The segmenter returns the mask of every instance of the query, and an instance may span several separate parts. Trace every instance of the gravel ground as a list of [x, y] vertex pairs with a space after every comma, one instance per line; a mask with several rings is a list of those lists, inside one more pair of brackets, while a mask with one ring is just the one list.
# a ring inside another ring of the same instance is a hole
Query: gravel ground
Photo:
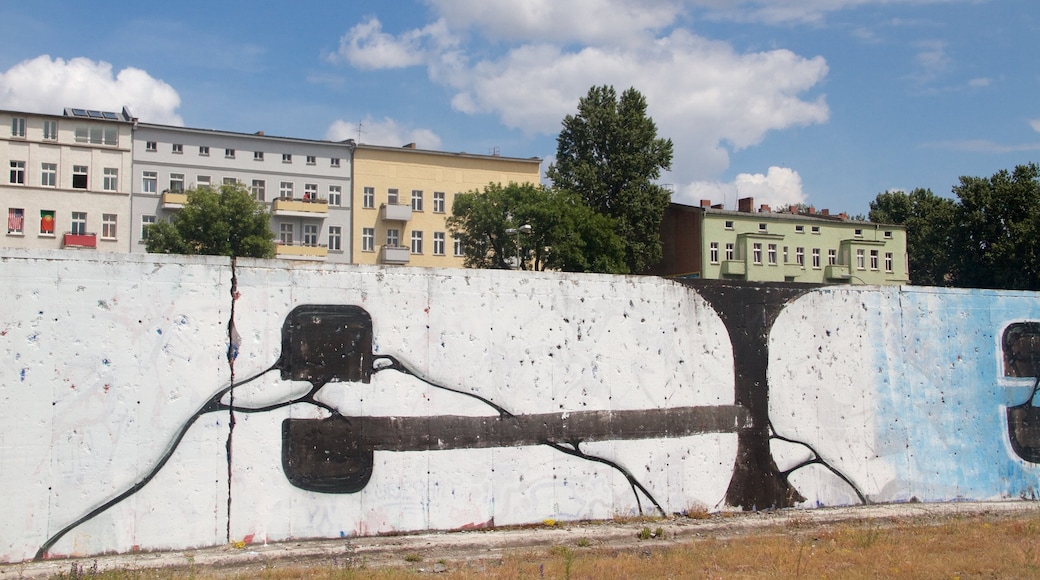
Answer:
[[1024, 501], [998, 502], [924, 503], [889, 504], [838, 508], [794, 509], [753, 512], [727, 512], [698, 519], [681, 517], [648, 521], [603, 521], [539, 525], [479, 531], [428, 533], [329, 540], [293, 541], [237, 547], [225, 546], [191, 550], [139, 553], [0, 565], [0, 580], [19, 578], [46, 578], [69, 570], [74, 563], [84, 568], [95, 566], [100, 570], [128, 568], [199, 567], [209, 570], [224, 569], [234, 573], [275, 566], [337, 565], [341, 566], [365, 564], [369, 568], [409, 565], [404, 556], [413, 554], [433, 568], [439, 560], [455, 563], [497, 559], [512, 551], [560, 545], [575, 546], [581, 538], [587, 538], [590, 545], [621, 549], [647, 545], [636, 536], [645, 527], [664, 530], [664, 539], [654, 539], [654, 547], [664, 547], [702, 537], [730, 537], [748, 534], [773, 526], [805, 528], [840, 523], [868, 523], [872, 526], [910, 520], [940, 523], [945, 519], [987, 515], [1012, 517], [1040, 511], [1040, 502]]

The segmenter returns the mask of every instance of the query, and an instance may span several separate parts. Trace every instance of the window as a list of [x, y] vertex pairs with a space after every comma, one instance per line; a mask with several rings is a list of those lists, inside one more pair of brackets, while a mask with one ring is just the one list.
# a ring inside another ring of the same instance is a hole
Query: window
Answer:
[[375, 191], [373, 187], [363, 187], [363, 208], [374, 208], [374, 203]]
[[238, 179], [234, 177], [223, 177], [222, 180], [222, 184], [225, 185], [235, 185], [239, 183]]
[[725, 243], [725, 260], [730, 261], [735, 259], [735, 249], [733, 243]]
[[796, 247], [795, 252], [795, 259], [798, 266], [804, 267], [804, 247]]
[[41, 163], [41, 186], [50, 187], [56, 187], [57, 183], [57, 165], [53, 163]]
[[762, 263], [762, 243], [753, 243], [753, 263], [758, 264]]
[[55, 229], [55, 210], [40, 210], [40, 235], [49, 236], [53, 236]]
[[777, 265], [777, 244], [767, 244], [767, 257], [769, 265]]
[[305, 184], [304, 197], [305, 200], [316, 200], [318, 197], [318, 188], [317, 184], [308, 183]]
[[292, 245], [294, 238], [294, 225], [291, 223], [280, 223], [279, 228], [279, 243], [286, 245]]
[[82, 126], [77, 126], [74, 131], [75, 142], [82, 143], [113, 145], [117, 145], [117, 131], [116, 127], [108, 127], [94, 126], [90, 127]]
[[395, 228], [388, 228], [386, 234], [386, 245], [390, 247], [399, 247], [399, 230]]
[[798, 233], [804, 233], [804, 225], [796, 225], [795, 228], [795, 232]]
[[53, 120], [44, 120], [43, 123], [43, 140], [55, 140], [58, 138], [57, 129], [57, 121]]
[[375, 251], [374, 250], [375, 231], [374, 228], [362, 228], [362, 251], [369, 252]]
[[251, 185], [251, 191], [254, 199], [261, 202], [265, 201], [265, 180], [253, 179]]
[[293, 182], [280, 182], [279, 192], [280, 198], [287, 198], [291, 199], [293, 195]]
[[788, 246], [784, 246], [783, 249], [783, 263], [785, 264], [789, 263], [789, 251]]
[[445, 232], [434, 232], [433, 237], [433, 254], [443, 256], [445, 253]]
[[102, 214], [102, 238], [109, 239], [117, 239], [117, 214]]
[[834, 249], [828, 249], [828, 265], [837, 265], [837, 251]]
[[886, 239], [892, 239], [893, 237], [893, 232], [891, 231], [886, 230], [885, 232], [884, 230], [883, 237]]
[[423, 231], [413, 230], [411, 233], [411, 254], [422, 254], [423, 250]]
[[328, 204], [335, 206], [340, 206], [342, 202], [342, 193], [341, 186], [337, 185], [330, 185], [328, 193]]
[[889, 252], [885, 252], [885, 271], [890, 273], [893, 272], [893, 253]]
[[820, 234], [820, 226], [812, 226], [811, 229], [811, 233], [814, 234]]
[[765, 223], [759, 223], [758, 226], [758, 230], [761, 232], [766, 232], [767, 230], [767, 224]]
[[420, 190], [413, 190], [411, 196], [411, 206], [413, 211], [423, 211], [423, 192]]
[[172, 153], [177, 154], [182, 154], [183, 152], [183, 144], [172, 144]]
[[854, 236], [857, 237], [862, 237], [862, 229], [858, 229], [858, 228], [854, 230]]
[[818, 248], [812, 248], [812, 267], [815, 269], [819, 269], [821, 266], [821, 250]]
[[331, 158], [330, 161], [330, 166], [335, 168], [339, 168], [340, 166], [340, 159], [338, 158]]
[[719, 263], [719, 243], [714, 241], [710, 243], [710, 263], [715, 264]]
[[464, 254], [464, 248], [461, 239], [457, 238], [453, 238], [453, 255], [457, 257], [462, 257]]
[[72, 187], [79, 189], [87, 189], [88, 185], [88, 170], [87, 166], [83, 166], [73, 165], [73, 178]]
[[307, 246], [317, 246], [318, 242], [318, 226], [315, 224], [305, 224], [303, 228], [303, 244]]
[[84, 212], [71, 212], [71, 233], [74, 235], [87, 235], [87, 214]]
[[342, 230], [341, 226], [329, 226], [328, 231], [328, 241], [327, 246], [330, 251], [341, 251], [341, 246]]
[[316, 156], [309, 155], [307, 156], [306, 157], [306, 164], [309, 165], [315, 165], [316, 163]]
[[725, 229], [731, 230], [734, 229], [734, 221], [730, 220], [726, 220], [725, 223]]
[[196, 189], [211, 189], [211, 177], [207, 175], [197, 175], [196, 180]]
[[433, 213], [445, 213], [445, 192], [433, 192]]
[[12, 137], [25, 137], [26, 131], [26, 118], [17, 117], [12, 118], [11, 133]]
[[263, 161], [264, 159], [264, 152], [262, 151], [254, 151], [254, 161]]
[[282, 162], [285, 163], [292, 163], [292, 154], [284, 153], [282, 155]]
[[157, 152], [157, 142], [153, 141], [147, 141], [145, 146], [146, 152]]
[[231, 159], [235, 158], [236, 151], [232, 148], [226, 148], [224, 154], [226, 159], [227, 158], [231, 158]]
[[146, 239], [147, 241], [149, 226], [156, 224], [156, 215], [142, 215], [141, 222], [141, 240], [143, 243]]
[[388, 199], [387, 203], [390, 205], [394, 205], [398, 204], [398, 189], [388, 189]]
[[857, 249], [856, 254], [856, 261], [857, 269], [861, 270], [865, 269], [865, 251], [862, 249]]
[[879, 251], [873, 248], [870, 252], [870, 269], [876, 271], [879, 267]]
[[144, 193], [156, 193], [157, 189], [157, 172], [151, 171], [146, 171], [142, 173], [142, 189]]
[[10, 161], [10, 184], [25, 184], [25, 161]]
[[199, 146], [199, 155], [202, 156], [209, 156], [210, 152], [210, 148], [207, 146]]
[[24, 208], [9, 208], [7, 231], [8, 234], [23, 234], [24, 222]]
[[170, 173], [170, 179], [169, 192], [174, 193], [183, 193], [184, 189], [184, 174], [176, 173]]
[[103, 189], [106, 191], [118, 191], [118, 168], [103, 168]]

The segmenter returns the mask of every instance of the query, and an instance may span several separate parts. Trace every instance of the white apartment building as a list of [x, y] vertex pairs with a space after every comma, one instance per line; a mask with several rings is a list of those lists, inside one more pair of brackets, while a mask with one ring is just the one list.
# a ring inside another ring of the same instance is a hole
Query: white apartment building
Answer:
[[187, 201], [186, 190], [200, 187], [217, 187], [225, 183], [241, 183], [251, 190], [256, 199], [268, 204], [272, 215], [271, 228], [274, 233], [277, 258], [349, 263], [351, 255], [351, 186], [353, 142], [336, 142], [269, 136], [260, 132], [252, 134], [138, 123], [133, 133], [133, 163], [131, 217], [134, 226], [131, 235], [130, 252], [145, 252], [144, 230], [147, 225], [170, 218]]
[[91, 249], [114, 252], [130, 252], [130, 177], [132, 165], [131, 143], [134, 120], [126, 109], [119, 113], [67, 108], [63, 115], [49, 115], [0, 110], [0, 164], [9, 172], [0, 178], [0, 202], [8, 217], [3, 247], [38, 249]]

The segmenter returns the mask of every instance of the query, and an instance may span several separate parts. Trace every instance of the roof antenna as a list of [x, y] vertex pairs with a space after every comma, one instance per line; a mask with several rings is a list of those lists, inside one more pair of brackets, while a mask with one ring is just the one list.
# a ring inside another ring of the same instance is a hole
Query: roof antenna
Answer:
[[363, 122], [359, 122], [358, 125], [358, 131], [357, 129], [358, 135], [358, 140], [357, 138], [358, 143], [361, 143], [361, 138], [363, 131], [362, 132]]

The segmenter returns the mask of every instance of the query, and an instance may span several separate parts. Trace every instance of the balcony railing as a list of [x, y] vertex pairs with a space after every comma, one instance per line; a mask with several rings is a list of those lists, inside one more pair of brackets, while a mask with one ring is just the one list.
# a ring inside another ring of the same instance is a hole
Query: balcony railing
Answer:
[[381, 219], [389, 221], [408, 221], [412, 219], [412, 209], [410, 205], [398, 204], [381, 204]]
[[326, 245], [308, 244], [288, 244], [280, 242], [276, 242], [276, 258], [303, 260], [311, 260], [324, 261], [327, 257], [328, 250]]
[[95, 233], [90, 233], [76, 234], [69, 232], [63, 233], [62, 247], [77, 248], [96, 248], [97, 244], [97, 237]]
[[824, 266], [824, 278], [832, 280], [843, 280], [850, 279], [850, 270], [848, 265], [838, 264]]
[[384, 245], [381, 249], [380, 263], [387, 264], [396, 264], [400, 265], [409, 263], [410, 257], [410, 250], [408, 247], [398, 246], [390, 246]]
[[187, 202], [187, 193], [175, 193], [164, 191], [162, 195], [162, 205], [163, 209], [182, 209]]
[[726, 260], [722, 262], [721, 274], [725, 275], [738, 276], [736, 275], [742, 276], [746, 275], [746, 266], [743, 260]]
[[328, 213], [328, 204], [326, 199], [303, 199], [297, 198], [279, 197], [274, 200], [272, 204], [272, 213], [277, 216], [314, 217], [325, 217]]

